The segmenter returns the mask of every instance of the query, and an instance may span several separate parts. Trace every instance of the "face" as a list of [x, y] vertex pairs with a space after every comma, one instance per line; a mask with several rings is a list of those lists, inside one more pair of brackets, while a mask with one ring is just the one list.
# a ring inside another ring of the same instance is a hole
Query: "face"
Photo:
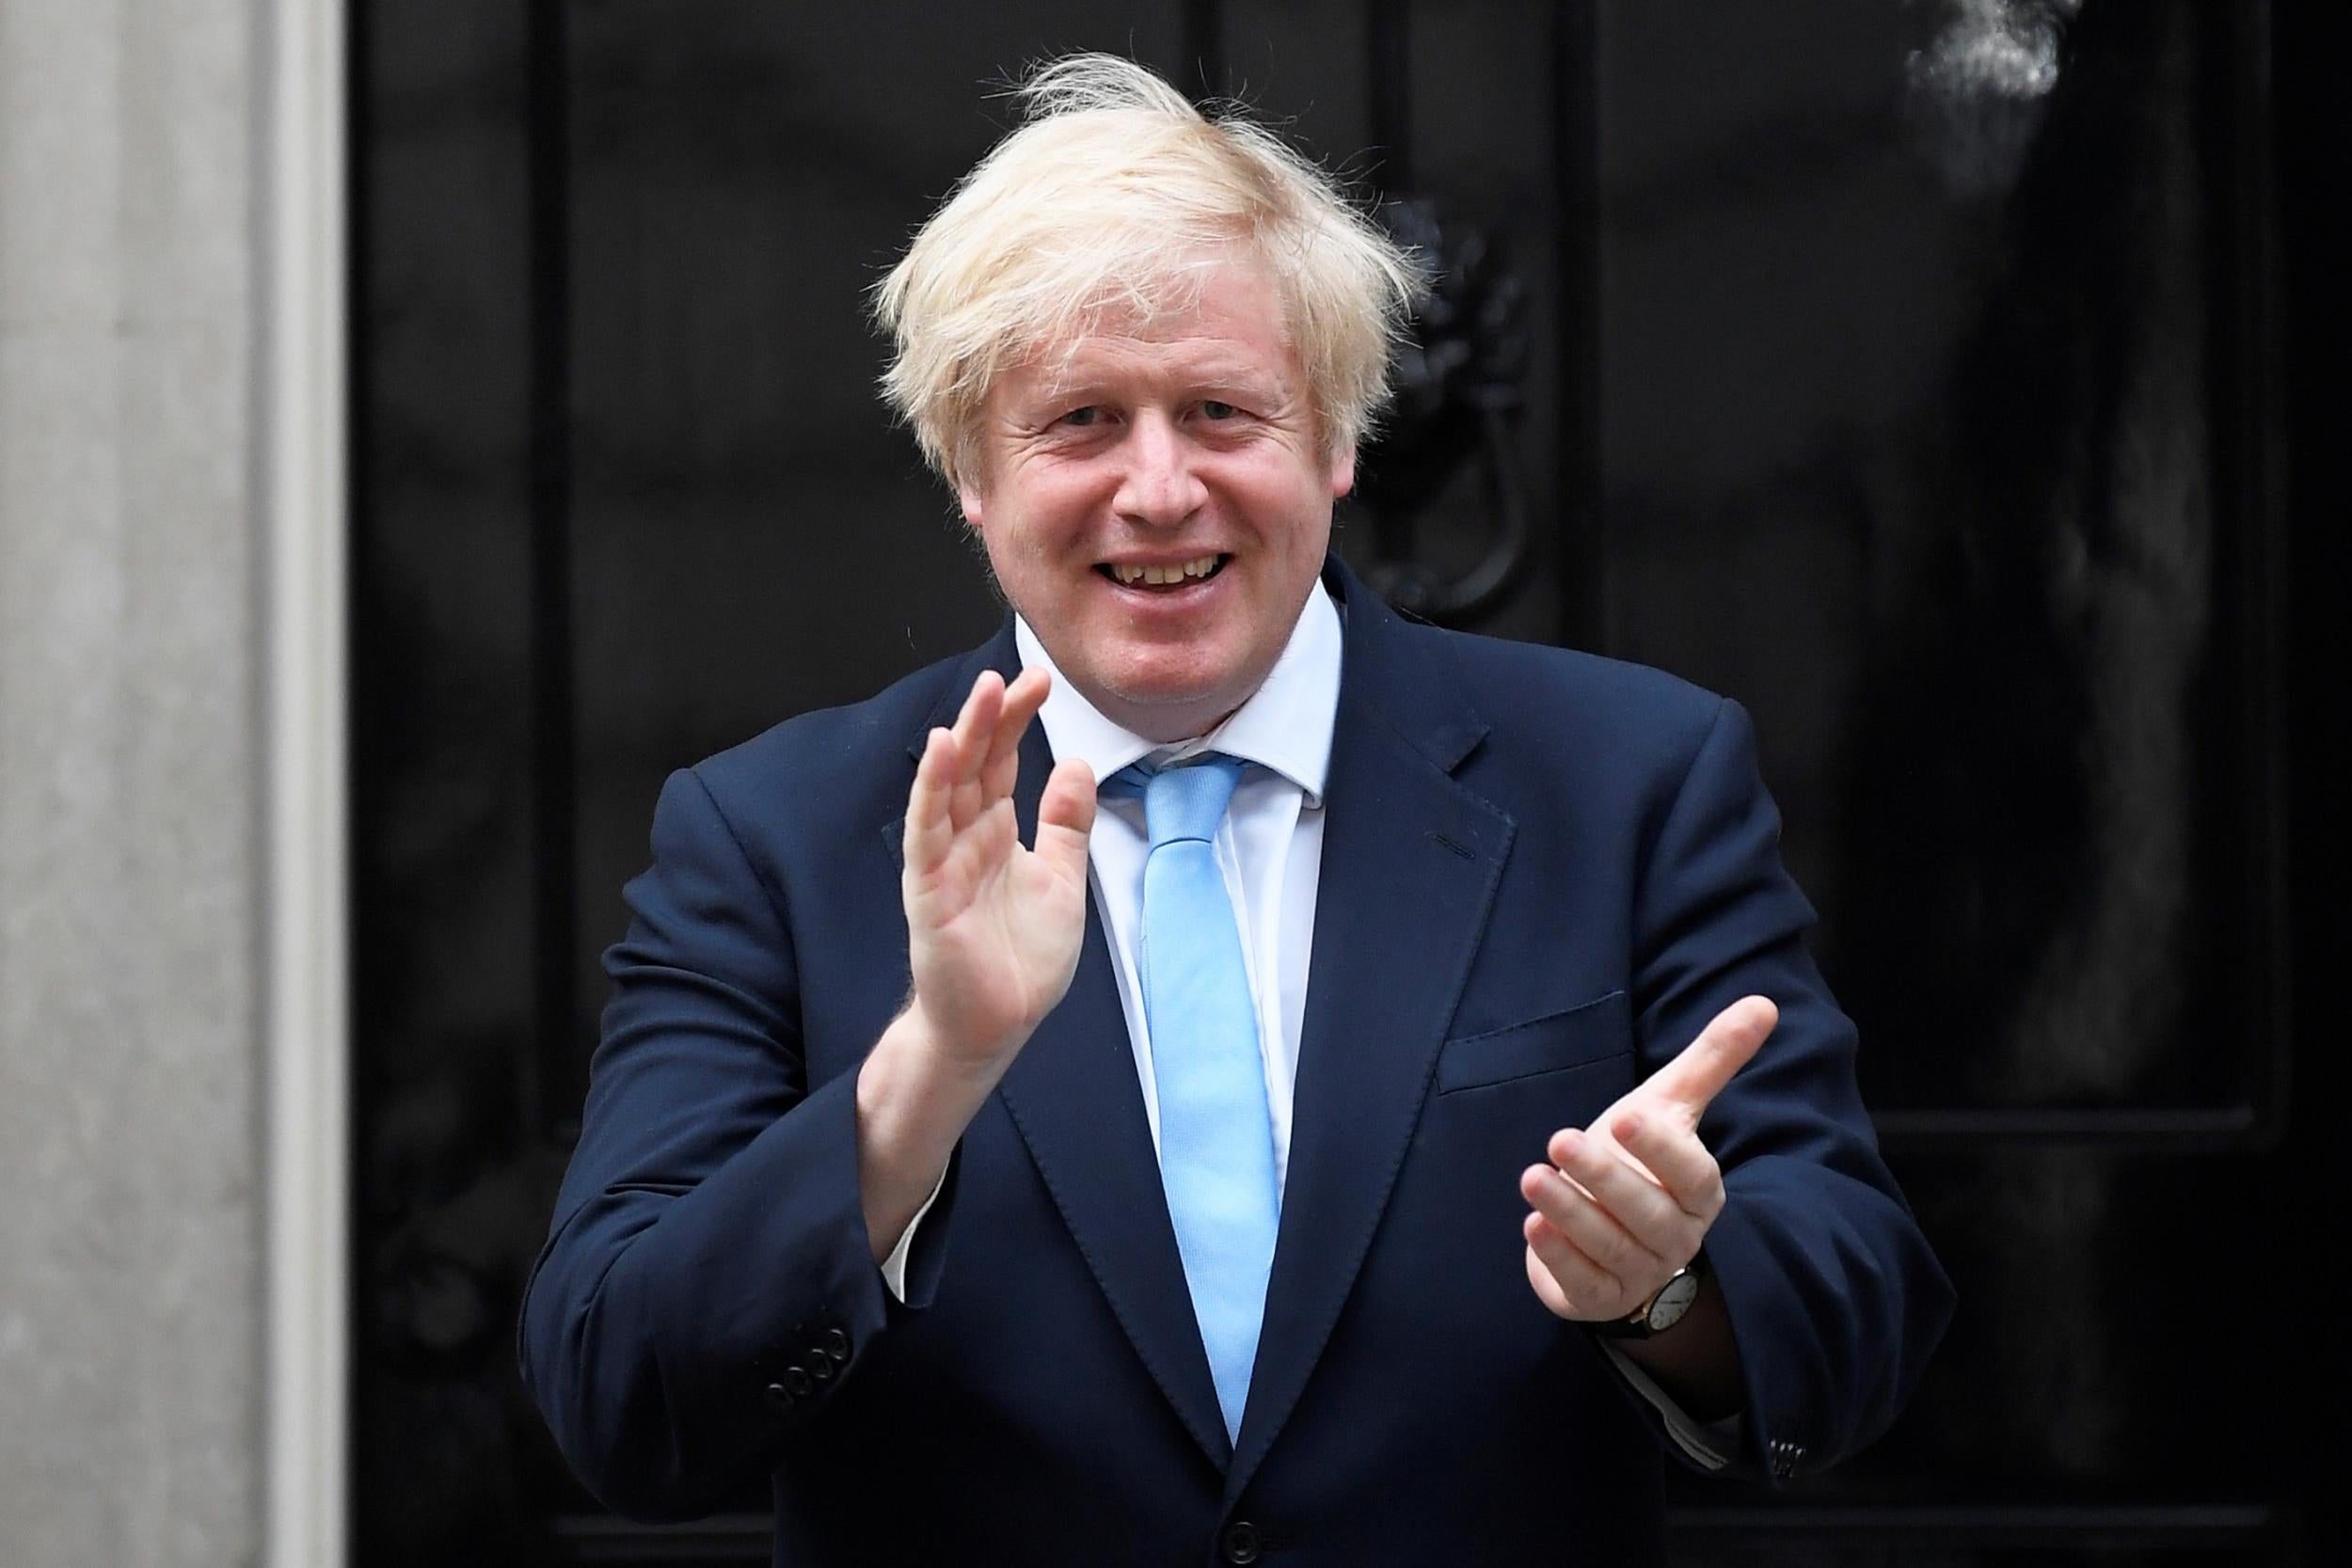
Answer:
[[1068, 679], [1106, 716], [1144, 737], [1167, 743], [1202, 734], [1248, 699], [1279, 657], [1326, 555], [1333, 501], [1352, 486], [1353, 451], [1325, 451], [1297, 360], [1284, 340], [1279, 293], [1260, 265], [1236, 256], [1204, 277], [1198, 308], [1143, 325], [1106, 323], [1080, 341], [1042, 352], [999, 376], [986, 402], [973, 481], [959, 491], [965, 517], [981, 537], [1000, 585]]

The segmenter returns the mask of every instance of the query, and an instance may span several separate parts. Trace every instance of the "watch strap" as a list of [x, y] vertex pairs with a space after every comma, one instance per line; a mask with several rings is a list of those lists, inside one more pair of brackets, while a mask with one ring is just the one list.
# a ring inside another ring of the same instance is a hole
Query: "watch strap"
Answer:
[[1674, 1321], [1661, 1326], [1654, 1326], [1651, 1320], [1659, 1300], [1684, 1279], [1703, 1279], [1706, 1273], [1704, 1254], [1700, 1253], [1673, 1274], [1624, 1318], [1600, 1321], [1587, 1324], [1592, 1331], [1604, 1338], [1619, 1339], [1645, 1339], [1671, 1329], [1683, 1314], [1677, 1313]]

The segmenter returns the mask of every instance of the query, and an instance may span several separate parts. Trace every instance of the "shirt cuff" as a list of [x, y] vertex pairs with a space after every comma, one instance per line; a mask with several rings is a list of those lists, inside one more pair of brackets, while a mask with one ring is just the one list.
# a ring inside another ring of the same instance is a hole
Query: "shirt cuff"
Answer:
[[1643, 1369], [1615, 1345], [1602, 1339], [1599, 1346], [1632, 1388], [1659, 1412], [1674, 1443], [1695, 1464], [1709, 1472], [1724, 1469], [1741, 1447], [1742, 1417], [1736, 1415], [1702, 1424], [1687, 1414]]
[[913, 1242], [917, 1229], [940, 1196], [947, 1177], [944, 1169], [931, 1193], [908, 1225], [894, 1247], [881, 1266], [883, 1280], [894, 1299], [903, 1306], [906, 1298], [905, 1277]]

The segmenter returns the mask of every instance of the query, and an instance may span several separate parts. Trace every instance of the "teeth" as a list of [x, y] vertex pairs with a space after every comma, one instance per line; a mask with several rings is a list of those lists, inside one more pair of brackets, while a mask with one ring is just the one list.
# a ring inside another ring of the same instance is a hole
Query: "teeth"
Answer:
[[1171, 585], [1188, 579], [1203, 578], [1216, 568], [1218, 558], [1215, 553], [1185, 562], [1169, 566], [1112, 563], [1110, 569], [1115, 578], [1122, 584]]

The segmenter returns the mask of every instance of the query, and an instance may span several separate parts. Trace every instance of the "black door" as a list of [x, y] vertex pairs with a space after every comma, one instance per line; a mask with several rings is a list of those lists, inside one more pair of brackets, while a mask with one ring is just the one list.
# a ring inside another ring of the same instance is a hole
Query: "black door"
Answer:
[[573, 1133], [611, 942], [662, 775], [802, 708], [852, 699], [986, 635], [999, 614], [948, 501], [882, 413], [861, 296], [950, 182], [1004, 128], [987, 84], [1064, 48], [1127, 51], [1191, 88], [1241, 92], [1326, 158], [1357, 168], [1446, 265], [1433, 354], [1340, 528], [1340, 547], [1398, 598], [1464, 626], [1654, 662], [1740, 698], [1756, 713], [1794, 869], [1823, 911], [1817, 952], [1864, 1033], [1866, 1086], [1899, 1172], [1963, 1292], [1960, 1319], [1913, 1412], [1877, 1450], [1777, 1500], [1694, 1481], [1677, 1488], [1678, 1555], [1689, 1563], [2290, 1563], [2330, 1536], [2339, 1351], [2313, 1275], [2344, 1217], [2320, 1120], [2344, 1085], [2308, 931], [2337, 929], [2327, 797], [2298, 770], [2332, 720], [2328, 436], [2336, 360], [2306, 331], [2302, 290], [2333, 289], [2317, 48], [2302, 8], [2183, 0], [1779, 0], [1772, 6], [1537, 1], [783, 6], [765, 0], [412, 0], [355, 8], [358, 1537], [364, 1564], [765, 1561], [762, 1497], [706, 1527], [658, 1532], [605, 1520], [564, 1473], [512, 1373], [513, 1310]]

